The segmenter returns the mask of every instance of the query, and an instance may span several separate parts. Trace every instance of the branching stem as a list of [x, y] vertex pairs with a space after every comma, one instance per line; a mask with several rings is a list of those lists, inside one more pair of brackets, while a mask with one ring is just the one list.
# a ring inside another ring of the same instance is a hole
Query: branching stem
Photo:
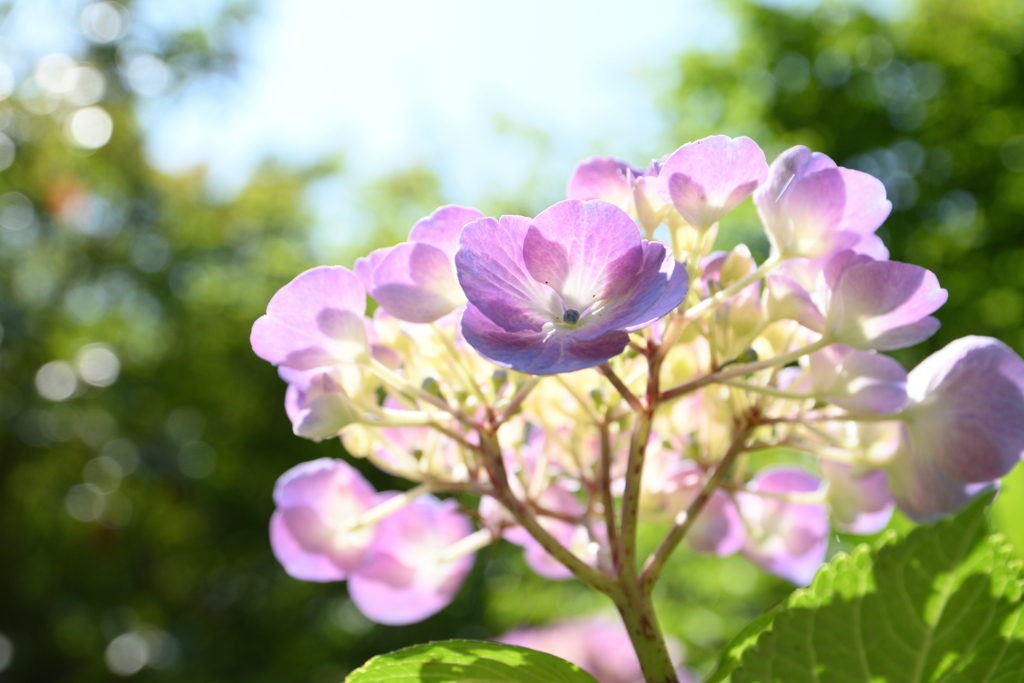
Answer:
[[644, 407], [637, 398], [622, 381], [606, 361], [598, 367], [599, 371], [611, 382], [614, 387], [633, 410], [639, 413], [643, 411]]
[[715, 490], [721, 483], [737, 458], [744, 450], [747, 438], [756, 425], [756, 421], [747, 419], [737, 429], [729, 449], [713, 470], [706, 477], [700, 492], [686, 511], [681, 514], [659, 548], [647, 560], [641, 576], [641, 583], [646, 592], [650, 592], [656, 583], [668, 559], [693, 525]]
[[728, 370], [722, 370], [705, 375], [668, 390], [661, 394], [660, 400], [664, 402], [683, 396], [707, 385], [727, 380], [777, 366], [783, 366], [798, 359], [803, 356], [825, 347], [833, 342], [828, 338], [824, 337], [818, 341], [790, 352], [752, 363], [730, 366]]

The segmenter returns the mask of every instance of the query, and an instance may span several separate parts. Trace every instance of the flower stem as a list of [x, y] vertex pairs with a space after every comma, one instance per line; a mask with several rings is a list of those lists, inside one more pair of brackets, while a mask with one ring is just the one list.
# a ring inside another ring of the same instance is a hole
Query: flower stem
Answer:
[[622, 397], [630, 406], [635, 412], [642, 412], [644, 408], [637, 398], [628, 388], [614, 371], [606, 361], [598, 367], [599, 371], [609, 380]]
[[660, 401], [669, 401], [692, 392], [706, 385], [716, 383], [776, 366], [783, 366], [804, 356], [825, 347], [833, 342], [827, 337], [823, 337], [818, 341], [790, 352], [760, 361], [739, 365], [730, 366], [729, 370], [722, 370], [708, 374], [668, 390], [661, 394]]
[[636, 414], [627, 465], [625, 485], [622, 501], [622, 517], [620, 527], [620, 574], [625, 582], [636, 573], [636, 538], [639, 515], [639, 507], [640, 491], [647, 444], [651, 429], [651, 412], [643, 410]]
[[611, 441], [607, 417], [600, 425], [600, 469], [599, 484], [601, 488], [602, 504], [607, 534], [612, 556], [613, 566], [619, 570], [621, 560], [617, 526], [615, 516], [615, 506], [611, 486]]
[[587, 564], [558, 542], [538, 521], [529, 508], [528, 504], [516, 497], [509, 484], [496, 434], [493, 430], [479, 429], [481, 448], [486, 460], [486, 465], [495, 490], [494, 496], [513, 516], [520, 525], [549, 553], [564, 565], [578, 578], [606, 595], [610, 595], [617, 589], [612, 577], [602, 571]]
[[669, 557], [686, 535], [709, 500], [714, 491], [721, 483], [738, 456], [744, 451], [747, 438], [756, 425], [756, 421], [746, 419], [737, 430], [729, 449], [711, 473], [707, 476], [700, 492], [686, 511], [677, 518], [676, 523], [655, 553], [648, 558], [641, 576], [641, 583], [648, 592], [653, 589]]
[[639, 584], [635, 582], [631, 586], [623, 585], [622, 594], [615, 596], [615, 603], [639, 660], [646, 683], [678, 683], [678, 678], [656, 616], [650, 594], [642, 590]]
[[757, 269], [714, 295], [700, 302], [687, 310], [685, 316], [687, 323], [698, 318], [748, 286], [761, 279], [782, 262], [781, 258], [776, 255], [770, 257]]
[[734, 380], [723, 380], [722, 384], [735, 388], [778, 398], [797, 400], [810, 400], [815, 398], [814, 395], [777, 389], [773, 387], [757, 385]]
[[451, 405], [444, 400], [432, 395], [413, 385], [372, 357], [366, 367], [381, 380], [389, 384], [395, 388], [443, 410], [451, 415], [467, 426], [476, 427], [477, 423], [459, 409]]
[[511, 400], [502, 413], [497, 422], [500, 425], [509, 419], [515, 412], [542, 378], [535, 376], [527, 380]]
[[485, 528], [477, 531], [463, 538], [444, 549], [439, 555], [437, 559], [438, 563], [450, 562], [475, 552], [493, 543], [495, 539], [494, 535], [490, 529]]
[[375, 524], [394, 513], [400, 510], [420, 496], [433, 490], [431, 484], [424, 483], [390, 498], [367, 511], [359, 517], [352, 529], [357, 529]]

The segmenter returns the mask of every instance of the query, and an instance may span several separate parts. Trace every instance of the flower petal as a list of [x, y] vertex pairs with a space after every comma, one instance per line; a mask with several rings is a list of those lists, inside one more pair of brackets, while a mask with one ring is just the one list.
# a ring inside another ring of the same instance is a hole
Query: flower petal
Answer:
[[824, 318], [807, 290], [793, 279], [781, 273], [771, 273], [766, 278], [767, 297], [765, 299], [765, 309], [767, 317], [771, 320], [795, 320], [805, 327], [819, 333], [824, 330]]
[[687, 536], [688, 543], [695, 551], [713, 553], [721, 557], [729, 556], [742, 549], [747, 539], [744, 525], [730, 498], [720, 490], [716, 489], [698, 516]]
[[630, 198], [631, 190], [626, 173], [632, 173], [633, 176], [641, 176], [644, 172], [623, 161], [613, 158], [592, 157], [579, 164], [574, 171], [569, 181], [566, 193], [567, 199], [584, 200], [602, 200], [622, 207], [627, 204]]
[[255, 354], [275, 365], [283, 365], [299, 369], [309, 369], [353, 362], [358, 355], [366, 352], [367, 345], [365, 325], [362, 321], [366, 304], [365, 290], [357, 277], [348, 269], [341, 267], [318, 267], [301, 274], [276, 293], [268, 305], [267, 313], [254, 323], [250, 340]]
[[285, 521], [282, 511], [276, 511], [271, 518], [270, 529], [271, 548], [275, 557], [289, 575], [301, 581], [320, 582], [340, 581], [347, 578], [348, 573], [340, 568], [326, 555], [306, 550], [293, 535]]
[[[523, 260], [523, 246], [530, 223], [529, 219], [517, 216], [503, 216], [500, 221], [484, 218], [469, 224], [463, 230], [459, 251], [455, 257], [458, 279], [468, 300], [484, 315], [507, 332], [529, 331], [539, 333], [544, 324], [553, 321], [556, 295], [532, 278]], [[561, 304], [557, 304], [560, 314]]]
[[[671, 312], [680, 305], [688, 292], [689, 284], [688, 272], [684, 265], [676, 261], [673, 255], [659, 243], [650, 243], [645, 249], [645, 264], [634, 288], [641, 291], [641, 281], [648, 277], [658, 280], [665, 279], [665, 285], [660, 295], [644, 313], [624, 328], [631, 332], [645, 328]], [[660, 258], [660, 264], [657, 275], [647, 275], [650, 271], [647, 263], [658, 263], [660, 251], [665, 253]], [[663, 247], [659, 251], [658, 246]], [[653, 291], [654, 286], [650, 285]]]
[[542, 332], [509, 332], [499, 327], [472, 304], [468, 304], [462, 318], [462, 333], [469, 344], [486, 359], [498, 365], [528, 374], [541, 375], [559, 374], [595, 366], [621, 353], [628, 342], [628, 334], [619, 330], [613, 330], [596, 339], [588, 340], [579, 340], [569, 333], [546, 334]]
[[456, 205], [446, 205], [435, 210], [431, 215], [420, 220], [414, 225], [409, 235], [409, 241], [429, 244], [443, 251], [452, 260], [459, 247], [459, 240], [463, 227], [467, 224], [484, 217], [483, 213], [475, 208]]
[[393, 625], [415, 623], [435, 614], [451, 603], [472, 567], [475, 553], [450, 560], [442, 559], [441, 554], [449, 546], [468, 535], [472, 530], [469, 520], [458, 512], [454, 501], [441, 501], [426, 494], [379, 522], [373, 548], [373, 559], [349, 579], [349, 595], [360, 611], [370, 619], [379, 623]]
[[911, 372], [908, 378], [908, 392], [916, 405], [905, 412], [905, 417], [915, 452], [928, 459], [944, 475], [960, 482], [981, 482], [1002, 477], [1024, 457], [1024, 360], [1003, 343], [995, 339], [975, 336], [956, 340], [926, 359]]
[[833, 335], [836, 341], [858, 348], [889, 350], [910, 346], [930, 337], [939, 328], [939, 322], [928, 315], [943, 305], [948, 297], [947, 291], [941, 288], [935, 275], [926, 269], [914, 265], [888, 261], [861, 263], [851, 266], [842, 274], [837, 287], [833, 290], [826, 322], [826, 333]]
[[866, 173], [845, 168], [839, 168], [845, 191], [845, 203], [842, 217], [838, 225], [838, 230], [852, 232], [865, 237], [873, 234], [884, 222], [891, 212], [892, 204], [887, 200], [885, 186], [880, 180]]
[[783, 254], [807, 257], [822, 256], [841, 248], [852, 246], [858, 239], [854, 234], [845, 235], [838, 227], [843, 215], [846, 199], [842, 175], [838, 169], [830, 168], [795, 179], [785, 196], [788, 233], [773, 234]]
[[810, 355], [809, 362], [812, 391], [820, 397], [848, 410], [882, 414], [896, 412], [907, 403], [906, 383], [907, 373], [899, 362], [890, 357], [870, 351], [856, 350], [836, 343]]
[[716, 135], [683, 145], [666, 160], [659, 174], [658, 192], [666, 202], [670, 201], [689, 224], [700, 230], [705, 230], [733, 209], [755, 190], [768, 177], [768, 167], [764, 154], [754, 141], [746, 137], [731, 138], [723, 135]]
[[[271, 539], [275, 554], [291, 575], [304, 580], [326, 581], [344, 579], [346, 574], [362, 565], [375, 535], [372, 528], [354, 529], [353, 525], [360, 515], [379, 502], [375, 489], [353, 468], [342, 460], [324, 458], [295, 466], [283, 474], [275, 484], [274, 501], [277, 508], [271, 526]], [[333, 565], [338, 572], [329, 571], [327, 563]]]
[[896, 506], [889, 492], [887, 476], [883, 470], [871, 470], [864, 472], [857, 472], [849, 465], [826, 460], [821, 460], [820, 465], [821, 472], [829, 484], [827, 499], [829, 503], [834, 526], [842, 532], [860, 535], [868, 535], [876, 533], [887, 527]]
[[289, 384], [286, 394], [285, 407], [293, 426], [294, 433], [298, 436], [317, 441], [337, 436], [343, 428], [357, 420], [360, 416], [352, 402], [341, 387], [336, 385], [327, 374], [319, 374], [305, 386], [298, 384]]
[[607, 302], [600, 302], [586, 314], [580, 330], [574, 333], [575, 339], [588, 340], [605, 335], [611, 330], [624, 329], [630, 332], [645, 328], [674, 310], [682, 301], [688, 289], [688, 276], [685, 266], [677, 262], [661, 242], [643, 242], [644, 261], [639, 271], [630, 283], [630, 287], [617, 298]]
[[522, 245], [523, 259], [528, 271], [535, 280], [550, 287], [559, 294], [565, 306], [582, 312], [596, 301], [619, 296], [630, 287], [644, 261], [644, 251], [636, 224], [623, 210], [607, 202], [566, 200], [547, 208], [533, 220]]
[[[817, 504], [801, 504], [754, 493], [741, 492], [736, 495], [741, 516], [752, 529], [743, 548], [743, 554], [766, 570], [799, 585], [808, 585], [826, 556], [830, 526], [825, 506]], [[760, 471], [749, 485], [750, 490], [781, 494], [817, 491], [821, 482], [810, 473], [795, 468], [777, 467]]]
[[356, 260], [352, 270], [362, 284], [366, 292], [370, 292], [373, 288], [373, 283], [372, 281], [373, 273], [382, 260], [389, 254], [393, 247], [383, 247], [375, 250], [365, 257], [361, 257]]
[[771, 240], [777, 251], [784, 255], [817, 258], [826, 256], [840, 249], [852, 248], [880, 259], [888, 258], [888, 252], [873, 234], [891, 212], [891, 203], [886, 200], [884, 184], [866, 173], [838, 167], [830, 158], [800, 145], [784, 152], [773, 162], [768, 180], [755, 194], [754, 201]]
[[422, 242], [407, 242], [395, 246], [378, 265], [373, 274], [373, 288], [370, 293], [387, 312], [402, 320], [417, 323], [433, 322], [456, 309], [466, 301], [456, 278], [452, 262], [448, 255], [439, 248]]
[[911, 443], [909, 436], [904, 430], [901, 449], [886, 467], [890, 492], [900, 510], [914, 521], [921, 523], [928, 523], [953, 514], [962, 508], [973, 498], [984, 491], [998, 487], [999, 479], [988, 482], [966, 483], [955, 480], [945, 475], [935, 465], [935, 461], [924, 453], [918, 453], [916, 446]]

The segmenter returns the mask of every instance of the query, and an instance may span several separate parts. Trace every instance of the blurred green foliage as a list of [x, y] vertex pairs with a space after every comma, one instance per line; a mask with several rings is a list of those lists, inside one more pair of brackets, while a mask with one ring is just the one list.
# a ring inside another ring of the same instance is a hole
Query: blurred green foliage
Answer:
[[[98, 69], [107, 87], [99, 103], [113, 120], [113, 137], [96, 151], [74, 146], [68, 122], [80, 104], [22, 86], [0, 106], [0, 127], [15, 156], [0, 178], [0, 632], [14, 644], [14, 659], [0, 680], [98, 682], [138, 665], [138, 681], [337, 681], [373, 654], [433, 638], [483, 638], [515, 626], [609, 607], [578, 582], [551, 583], [524, 570], [519, 551], [505, 544], [484, 551], [456, 604], [423, 624], [398, 629], [371, 625], [357, 614], [341, 585], [304, 584], [288, 578], [272, 558], [266, 536], [274, 480], [297, 461], [343, 454], [338, 443], [313, 444], [294, 437], [281, 407], [284, 385], [248, 348], [248, 330], [278, 287], [312, 264], [305, 189], [336, 169], [329, 164], [295, 169], [267, 162], [236, 197], [224, 202], [207, 194], [202, 171], [171, 177], [147, 164], [136, 115], [142, 98], [128, 86], [127, 61], [141, 49], [169, 68], [172, 90], [232, 68], [231, 37], [241, 29], [249, 8], [231, 5], [214, 25], [166, 35], [138, 23], [120, 44], [83, 44], [76, 62]], [[772, 155], [792, 144], [803, 143], [884, 179], [896, 209], [882, 231], [893, 257], [931, 267], [951, 293], [935, 340], [899, 355], [908, 366], [957, 336], [988, 333], [1024, 350], [1024, 8], [1018, 0], [922, 1], [891, 22], [839, 3], [789, 11], [737, 2], [738, 50], [682, 57], [679, 85], [663, 96], [672, 131], [665, 150], [712, 132], [751, 135]], [[684, 553], [674, 560], [656, 594], [663, 624], [688, 649], [688, 661], [706, 672], [721, 645], [750, 619], [787, 594], [788, 588], [735, 557], [725, 561]], [[337, 256], [338, 263], [404, 236], [412, 222], [446, 200], [431, 168], [415, 167], [369, 182], [360, 196], [370, 239]], [[995, 520], [1019, 549], [1024, 546], [1024, 470], [1017, 468], [995, 505]], [[748, 205], [724, 229], [723, 242], [746, 240], [764, 252], [766, 245]], [[89, 353], [99, 342], [119, 359], [119, 376], [110, 386], [89, 371]], [[482, 207], [492, 213], [537, 210], [535, 193], [552, 193], [525, 183], [523, 195]], [[400, 486], [387, 478], [356, 462], [379, 488]], [[650, 528], [645, 542], [655, 544], [660, 529]]]

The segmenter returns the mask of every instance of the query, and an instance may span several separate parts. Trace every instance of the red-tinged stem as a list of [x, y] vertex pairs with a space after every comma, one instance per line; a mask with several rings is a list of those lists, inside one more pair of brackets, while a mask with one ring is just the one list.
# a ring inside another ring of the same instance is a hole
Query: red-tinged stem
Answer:
[[495, 431], [482, 429], [479, 433], [486, 466], [494, 487], [497, 499], [544, 549], [564, 565], [579, 579], [605, 594], [612, 595], [617, 589], [614, 579], [600, 570], [588, 565], [562, 545], [539, 523], [526, 502], [519, 499], [511, 490]]
[[598, 368], [601, 373], [610, 381], [615, 389], [630, 406], [635, 412], [642, 412], [644, 407], [633, 393], [626, 386], [610, 366], [608, 363], [603, 363]]
[[601, 447], [599, 484], [601, 489], [602, 503], [607, 534], [612, 555], [613, 566], [619, 571], [621, 559], [617, 525], [616, 525], [614, 500], [611, 488], [611, 442], [608, 423], [608, 414], [606, 414], [605, 419], [600, 425], [600, 443]]

